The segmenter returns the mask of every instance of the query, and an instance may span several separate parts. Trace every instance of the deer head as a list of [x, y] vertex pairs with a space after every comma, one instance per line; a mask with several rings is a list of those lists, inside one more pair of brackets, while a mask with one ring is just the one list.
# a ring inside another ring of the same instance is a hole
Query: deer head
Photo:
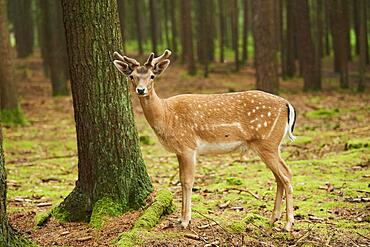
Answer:
[[123, 74], [129, 78], [133, 85], [138, 96], [143, 97], [149, 96], [154, 85], [154, 79], [162, 73], [163, 73], [170, 63], [169, 57], [170, 57], [172, 51], [167, 50], [160, 56], [155, 58], [152, 52], [144, 65], [140, 65], [140, 63], [134, 59], [126, 56], [123, 56], [117, 52], [114, 52], [114, 56], [115, 60], [113, 62], [117, 69]]

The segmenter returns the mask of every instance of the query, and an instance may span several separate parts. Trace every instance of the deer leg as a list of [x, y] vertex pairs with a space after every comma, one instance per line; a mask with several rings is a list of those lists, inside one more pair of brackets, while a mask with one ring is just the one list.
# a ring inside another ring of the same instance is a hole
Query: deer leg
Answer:
[[[285, 163], [280, 157], [279, 152], [274, 150], [263, 148], [259, 148], [257, 145], [256, 150], [261, 158], [272, 171], [279, 179], [285, 191], [286, 197], [286, 214], [287, 222], [284, 228], [287, 231], [291, 231], [292, 225], [294, 224], [293, 207], [293, 189], [291, 183], [292, 174], [291, 174], [290, 170]], [[276, 212], [274, 207], [272, 218]], [[278, 198], [278, 194], [277, 192], [276, 198]], [[276, 184], [279, 184], [278, 180]], [[275, 205], [277, 202], [275, 200]], [[280, 203], [281, 205], [281, 200]]]
[[281, 215], [281, 208], [282, 200], [284, 192], [284, 187], [278, 176], [274, 173], [275, 178], [277, 185], [276, 194], [275, 198], [274, 207], [271, 218], [270, 219], [270, 224], [273, 225], [276, 221], [280, 219]]
[[195, 159], [195, 152], [187, 152], [189, 153], [178, 154], [177, 157], [179, 162], [180, 172], [180, 179], [182, 190], [182, 204], [181, 219], [181, 223], [182, 227], [187, 228], [190, 222], [191, 218], [191, 203], [192, 189], [194, 182]]
[[291, 231], [292, 225], [294, 224], [293, 203], [293, 195], [292, 178], [292, 174], [289, 168], [284, 161], [284, 160], [279, 157], [279, 161], [281, 170], [284, 174], [287, 179], [287, 182], [285, 190], [286, 196], [286, 218], [287, 222], [284, 229], [287, 231]]

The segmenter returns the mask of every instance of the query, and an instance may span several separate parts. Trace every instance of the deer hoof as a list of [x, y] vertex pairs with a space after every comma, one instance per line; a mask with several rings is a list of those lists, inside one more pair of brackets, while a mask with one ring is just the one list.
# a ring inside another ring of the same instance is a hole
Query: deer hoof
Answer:
[[191, 221], [189, 220], [180, 220], [180, 224], [183, 229], [187, 229]]
[[292, 230], [292, 226], [295, 224], [292, 222], [287, 222], [284, 228], [284, 231], [289, 232], [293, 231]]

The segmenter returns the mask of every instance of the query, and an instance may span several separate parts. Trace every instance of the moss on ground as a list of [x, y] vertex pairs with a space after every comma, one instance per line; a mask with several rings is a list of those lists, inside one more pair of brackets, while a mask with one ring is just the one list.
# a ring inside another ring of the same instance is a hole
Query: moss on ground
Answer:
[[159, 223], [162, 216], [172, 213], [175, 210], [173, 202], [173, 198], [172, 193], [168, 190], [162, 190], [157, 193], [155, 200], [144, 212], [135, 223], [133, 227], [130, 231], [122, 233], [119, 238], [118, 246], [123, 247], [130, 247], [140, 243], [137, 241], [140, 240], [139, 235], [148, 230], [149, 230]]
[[94, 227], [95, 228], [100, 228], [103, 226], [104, 222], [108, 220], [111, 217], [117, 216], [121, 214], [125, 211], [123, 207], [118, 203], [114, 202], [111, 198], [107, 197], [104, 197], [96, 202], [94, 206], [90, 220], [90, 225]]

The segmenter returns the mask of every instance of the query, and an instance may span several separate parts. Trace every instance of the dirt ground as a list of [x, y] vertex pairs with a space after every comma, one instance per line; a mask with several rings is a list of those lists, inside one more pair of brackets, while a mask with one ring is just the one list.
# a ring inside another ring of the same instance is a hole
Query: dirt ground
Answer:
[[[369, 93], [357, 94], [350, 90], [344, 91], [337, 88], [337, 78], [327, 73], [324, 83], [324, 91], [319, 93], [302, 93], [302, 80], [295, 79], [281, 82], [281, 95], [289, 100], [298, 110], [298, 115], [295, 133], [297, 140], [292, 143], [288, 141], [284, 144], [282, 156], [290, 166], [294, 175], [293, 180], [296, 223], [292, 234], [283, 232], [284, 217], [273, 227], [267, 226], [267, 220], [271, 214], [275, 192], [275, 182], [271, 173], [252, 151], [242, 158], [237, 154], [218, 156], [200, 157], [197, 167], [193, 199], [193, 218], [190, 229], [182, 230], [176, 222], [180, 214], [180, 189], [176, 157], [162, 148], [144, 118], [137, 99], [133, 97], [133, 102], [139, 134], [149, 141], [141, 144], [142, 152], [155, 189], [168, 188], [173, 192], [177, 208], [174, 213], [163, 218], [159, 225], [151, 231], [142, 232], [135, 242], [141, 246], [370, 246], [370, 139], [369, 135], [370, 105]], [[17, 74], [22, 100], [22, 107], [28, 121], [27, 125], [6, 127], [4, 131], [6, 163], [8, 174], [8, 210], [12, 226], [23, 235], [31, 239], [41, 246], [114, 246], [120, 233], [129, 230], [141, 212], [130, 212], [107, 222], [102, 229], [95, 229], [84, 223], [64, 223], [51, 219], [42, 227], [35, 226], [35, 216], [58, 204], [73, 189], [77, 174], [77, 153], [72, 103], [71, 97], [52, 98], [50, 82], [42, 75], [41, 60], [37, 56], [24, 60], [17, 61]], [[175, 64], [170, 67], [156, 83], [156, 90], [162, 98], [182, 93], [206, 93], [231, 92], [252, 89], [254, 84], [254, 70], [246, 65], [239, 73], [227, 72], [230, 65], [215, 65], [210, 69], [214, 72], [206, 79], [201, 76], [189, 77], [181, 65]]]

